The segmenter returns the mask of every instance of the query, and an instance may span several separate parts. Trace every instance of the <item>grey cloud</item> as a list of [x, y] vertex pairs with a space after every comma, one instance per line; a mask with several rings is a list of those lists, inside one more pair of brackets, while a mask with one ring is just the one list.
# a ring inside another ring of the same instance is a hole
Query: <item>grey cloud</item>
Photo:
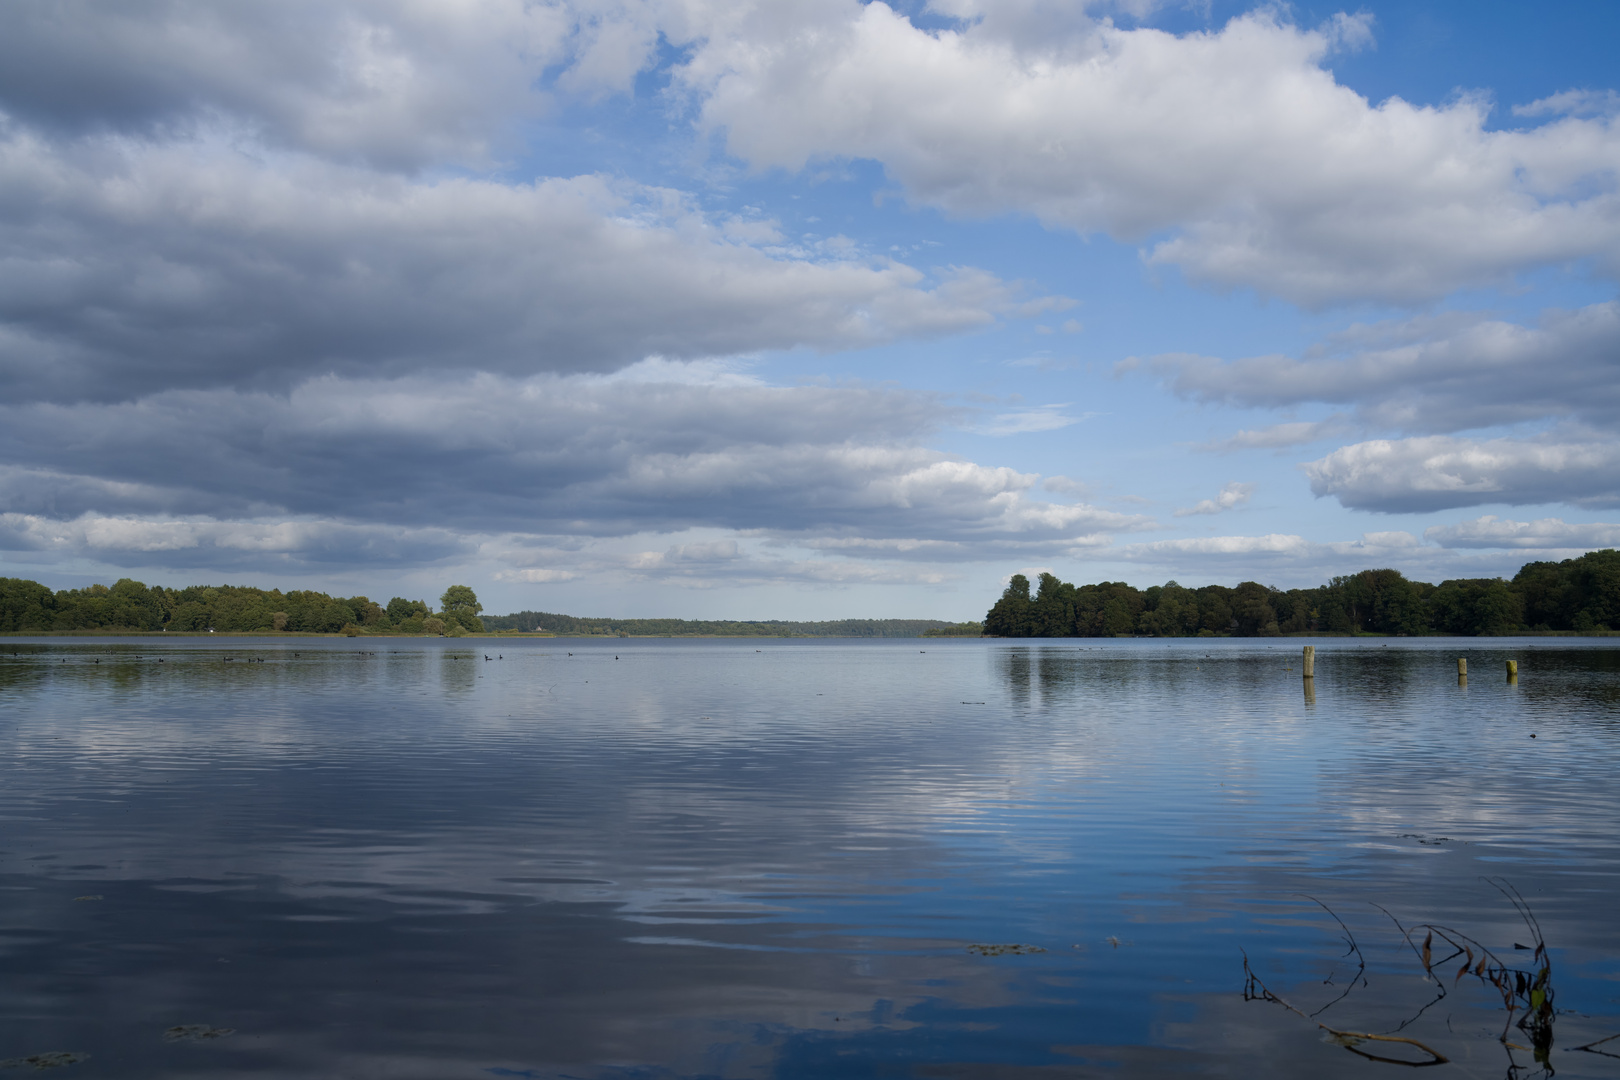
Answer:
[[1425, 539], [1448, 548], [1505, 548], [1523, 550], [1579, 551], [1620, 546], [1620, 523], [1568, 523], [1559, 518], [1548, 518], [1524, 522], [1488, 515], [1449, 526], [1435, 526], [1424, 531]]
[[478, 0], [457, 4], [393, 4], [369, 0], [279, 0], [273, 3], [209, 3], [198, 0], [17, 0], [6, 7], [6, 33], [0, 36], [0, 109], [41, 129], [69, 135], [108, 131], [160, 137], [222, 122], [263, 143], [393, 168], [411, 168], [446, 160], [481, 162], [504, 127], [542, 104], [530, 87], [546, 66], [567, 58], [574, 21], [564, 6], [506, 0]]
[[488, 165], [499, 137], [536, 108], [535, 79], [561, 70], [578, 87], [613, 84], [636, 71], [657, 28], [644, 4], [494, 0], [397, 5], [375, 0], [218, 5], [191, 0], [22, 0], [8, 9], [0, 56], [0, 378], [9, 400], [120, 400], [161, 389], [234, 385], [283, 390], [316, 373], [383, 375], [450, 367], [513, 373], [610, 370], [652, 355], [689, 358], [792, 348], [840, 349], [966, 330], [1007, 314], [1062, 307], [969, 267], [947, 267], [930, 275], [846, 244], [817, 251], [782, 245], [769, 222], [737, 223], [707, 216], [679, 192], [588, 176], [514, 183], [458, 175], [460, 167]]
[[0, 513], [0, 550], [25, 553], [87, 555], [115, 565], [301, 572], [319, 568], [415, 566], [470, 554], [475, 546], [447, 529], [367, 526], [328, 521], [224, 521], [209, 519], [145, 518], [88, 514], [66, 521], [16, 513]]
[[1395, 440], [1375, 440], [1349, 445], [1304, 466], [1316, 496], [1333, 496], [1345, 507], [1391, 513], [1419, 513], [1451, 508], [1493, 504], [1528, 505], [1565, 502], [1578, 505], [1603, 506], [1620, 504], [1620, 443], [1605, 439], [1559, 441], [1555, 438], [1475, 440], [1441, 436]]
[[166, 515], [181, 511], [195, 499], [186, 490], [151, 482], [110, 480], [99, 476], [40, 468], [0, 465], [0, 511], [64, 520], [110, 507], [141, 515]]
[[[1612, 301], [1570, 311], [1546, 311], [1536, 328], [1492, 320], [1424, 320], [1362, 328], [1332, 344], [1368, 344], [1345, 355], [1263, 356], [1224, 362], [1205, 357], [1179, 355], [1154, 358], [1152, 366], [1179, 396], [1206, 403], [1275, 408], [1312, 403], [1354, 405], [1357, 418], [1366, 426], [1415, 434], [1442, 433], [1549, 418], [1568, 418], [1611, 429], [1620, 423], [1620, 302]], [[1321, 437], [1318, 426], [1290, 424], [1271, 431], [1280, 438], [1269, 445], [1286, 445], [1285, 436]], [[1230, 442], [1267, 445], [1262, 433], [1245, 433]]]
[[[927, 395], [875, 389], [646, 382], [624, 377], [546, 376], [522, 380], [484, 375], [456, 380], [312, 380], [287, 395], [230, 391], [173, 391], [122, 404], [14, 405], [0, 410], [0, 457], [19, 463], [3, 476], [4, 509], [86, 514], [258, 521], [273, 517], [407, 527], [440, 526], [461, 535], [514, 533], [601, 537], [702, 528], [763, 531], [779, 537], [943, 541], [957, 558], [988, 543], [1063, 548], [1091, 535], [1151, 527], [1148, 518], [1029, 498], [1038, 477], [958, 459], [924, 448], [918, 440], [955, 414]], [[676, 561], [695, 562], [696, 548]]]
[[945, 334], [985, 324], [1018, 300], [1016, 289], [976, 270], [950, 269], [930, 288], [921, 272], [897, 263], [783, 257], [731, 239], [677, 193], [587, 177], [512, 186], [474, 180], [408, 181], [306, 160], [272, 167], [217, 146], [108, 142], [70, 154], [12, 126], [0, 137], [0, 381], [10, 399], [115, 400], [162, 388], [242, 385], [281, 389], [323, 372], [386, 374], [451, 366], [508, 372], [610, 370], [654, 353], [680, 358], [795, 347], [850, 348], [906, 336]]

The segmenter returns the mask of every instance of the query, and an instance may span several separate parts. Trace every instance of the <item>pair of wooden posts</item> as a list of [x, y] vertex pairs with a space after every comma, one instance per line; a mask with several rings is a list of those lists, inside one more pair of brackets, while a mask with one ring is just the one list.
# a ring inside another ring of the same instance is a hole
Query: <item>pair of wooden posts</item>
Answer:
[[[1465, 686], [1467, 682], [1467, 658], [1459, 657], [1457, 661], [1458, 682], [1459, 686]], [[1506, 680], [1508, 684], [1516, 684], [1518, 676], [1516, 660], [1506, 660]]]
[[[1315, 650], [1314, 646], [1306, 645], [1303, 649], [1303, 678], [1307, 680], [1314, 680], [1314, 670]], [[1467, 676], [1467, 658], [1458, 657], [1457, 662], [1457, 668], [1459, 684], [1466, 684]], [[1517, 662], [1513, 660], [1506, 660], [1506, 675], [1508, 683], [1512, 684], [1517, 682]]]

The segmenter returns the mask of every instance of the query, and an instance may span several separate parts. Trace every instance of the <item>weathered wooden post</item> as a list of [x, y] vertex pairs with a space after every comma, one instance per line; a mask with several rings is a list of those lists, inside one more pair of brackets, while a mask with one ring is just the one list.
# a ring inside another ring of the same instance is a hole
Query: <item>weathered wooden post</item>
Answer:
[[1309, 680], [1314, 679], [1314, 646], [1307, 645], [1303, 647], [1303, 678]]
[[1506, 675], [1508, 684], [1516, 684], [1518, 675], [1517, 668], [1517, 662], [1514, 660], [1506, 660]]
[[1466, 658], [1458, 658], [1457, 663], [1457, 672], [1460, 677], [1467, 677], [1467, 662]]
[[1314, 707], [1316, 703], [1316, 696], [1314, 684], [1314, 678], [1307, 678], [1302, 679], [1304, 698], [1306, 706]]

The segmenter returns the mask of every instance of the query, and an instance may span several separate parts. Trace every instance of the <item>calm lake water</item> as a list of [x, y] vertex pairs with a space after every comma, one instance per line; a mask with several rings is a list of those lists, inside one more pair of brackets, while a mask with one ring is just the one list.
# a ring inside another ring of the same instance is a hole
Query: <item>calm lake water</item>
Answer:
[[[1443, 924], [1533, 974], [1533, 935], [1493, 880], [1522, 893], [1549, 947], [1558, 1012], [1549, 1064], [1559, 1077], [1620, 1077], [1620, 1041], [1573, 1049], [1620, 1032], [1620, 651], [1610, 639], [1319, 641], [1314, 694], [1304, 693], [1297, 641], [277, 640], [0, 639], [0, 1058], [71, 1052], [66, 1075], [456, 1078], [1252, 1076], [1379, 1077], [1404, 1071], [1355, 1055], [1315, 1025], [1412, 1037], [1451, 1059], [1430, 1076], [1542, 1076], [1533, 1051], [1504, 1048], [1502, 998], [1453, 959], [1432, 979], [1392, 922]], [[1307, 1014], [1348, 993], [1314, 1020], [1245, 994], [1244, 954], [1268, 989]], [[1361, 1042], [1360, 1050], [1422, 1060], [1410, 1044]]]

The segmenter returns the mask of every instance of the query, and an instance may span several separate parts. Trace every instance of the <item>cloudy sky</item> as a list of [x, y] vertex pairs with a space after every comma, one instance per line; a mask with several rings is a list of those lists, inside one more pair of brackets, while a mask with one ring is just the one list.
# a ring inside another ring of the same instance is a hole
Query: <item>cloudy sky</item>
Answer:
[[1050, 569], [1066, 579], [1301, 584], [1371, 566], [1427, 578], [1494, 575], [1620, 542], [1620, 85], [1611, 60], [1620, 6], [1409, 0], [1357, 6], [1052, 0], [291, 0], [223, 5], [203, 0], [14, 0], [0, 46], [0, 570], [64, 587], [129, 576], [164, 584], [222, 581], [434, 598], [452, 581], [473, 585], [489, 609], [702, 617], [980, 616], [1012, 572]]

